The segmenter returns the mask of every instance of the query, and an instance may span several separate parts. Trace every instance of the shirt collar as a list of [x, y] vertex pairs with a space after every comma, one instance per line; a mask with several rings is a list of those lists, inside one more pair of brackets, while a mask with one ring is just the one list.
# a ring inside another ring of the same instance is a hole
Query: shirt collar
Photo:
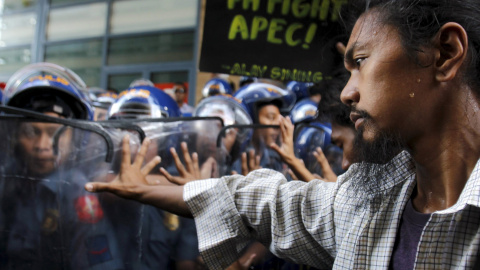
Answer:
[[480, 158], [476, 164], [466, 184], [461, 193], [459, 198], [455, 204], [451, 207], [447, 209], [437, 212], [440, 213], [450, 213], [455, 212], [461, 209], [466, 205], [471, 205], [480, 208]]
[[[389, 162], [384, 165], [375, 165], [374, 167], [373, 174], [369, 177], [380, 177], [383, 179], [378, 186], [365, 190], [370, 196], [374, 196], [379, 193], [384, 193], [399, 184], [408, 181], [414, 184], [415, 180], [415, 165], [413, 159], [409, 153], [405, 151], [403, 151]], [[468, 204], [480, 208], [480, 158], [476, 164], [457, 202], [451, 208], [436, 212], [439, 214], [444, 214], [456, 212], [465, 207]], [[340, 182], [355, 177], [361, 164], [353, 164], [349, 170], [341, 177], [339, 177]]]

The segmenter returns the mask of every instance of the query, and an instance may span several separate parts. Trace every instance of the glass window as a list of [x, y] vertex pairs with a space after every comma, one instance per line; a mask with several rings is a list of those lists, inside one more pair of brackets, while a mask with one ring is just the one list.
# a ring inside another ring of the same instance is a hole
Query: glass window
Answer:
[[70, 42], [67, 44], [47, 45], [45, 52], [45, 61], [54, 63], [71, 69], [79, 75], [85, 82], [89, 86], [99, 86], [101, 73], [102, 59], [102, 40], [88, 40], [90, 41]]
[[108, 65], [115, 65], [141, 63], [150, 63], [176, 61], [188, 61], [193, 59], [194, 43], [194, 31], [186, 31], [188, 32], [172, 33], [165, 33], [145, 36], [110, 39], [107, 59]]
[[31, 64], [31, 52], [30, 47], [26, 48], [4, 49], [0, 50], [0, 81], [6, 82], [11, 75], [18, 70], [26, 65]]
[[100, 84], [101, 67], [96, 68], [92, 67], [84, 68], [80, 67], [78, 68], [72, 68], [72, 72], [73, 71], [79, 76], [80, 76], [87, 86], [88, 87], [98, 87]]
[[111, 28], [110, 31], [113, 34], [118, 34], [149, 31], [195, 27], [197, 20], [197, 0], [129, 0], [127, 1], [115, 1], [112, 6]]
[[104, 1], [103, 3], [97, 3], [74, 6], [71, 6], [63, 8], [52, 9], [50, 13], [47, 28], [47, 38], [49, 41], [70, 39], [75, 38], [83, 38], [103, 36], [106, 28], [107, 5]]
[[142, 74], [140, 73], [133, 73], [131, 74], [122, 74], [110, 75], [108, 78], [108, 89], [117, 91], [118, 92], [128, 89], [129, 86], [134, 80], [142, 78]]
[[155, 83], [165, 83], [184, 82], [188, 82], [188, 72], [186, 71], [179, 71], [173, 72], [158, 72], [152, 73], [152, 81]]
[[27, 13], [15, 14], [9, 15], [5, 15], [0, 17], [0, 47], [23, 44], [29, 44], [33, 41], [35, 32], [36, 21], [36, 15], [32, 12]]
[[23, 1], [15, 0], [1, 0], [0, 3], [0, 13], [7, 12], [18, 11], [30, 9], [34, 7], [37, 4], [38, 0], [21, 0]]
[[52, 6], [55, 5], [61, 4], [74, 3], [78, 3], [90, 1], [92, 0], [50, 0]]

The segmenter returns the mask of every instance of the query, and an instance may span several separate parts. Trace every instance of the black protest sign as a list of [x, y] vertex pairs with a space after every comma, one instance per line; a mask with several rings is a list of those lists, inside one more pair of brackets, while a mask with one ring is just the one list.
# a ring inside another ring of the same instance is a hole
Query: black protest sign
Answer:
[[243, 76], [259, 77], [285, 81], [292, 80], [303, 82], [317, 82], [328, 78], [330, 72], [338, 63], [341, 58], [334, 45], [343, 35], [343, 28], [340, 24], [339, 12], [341, 8], [347, 4], [348, 0], [207, 0], [206, 7], [200, 65], [201, 71]]

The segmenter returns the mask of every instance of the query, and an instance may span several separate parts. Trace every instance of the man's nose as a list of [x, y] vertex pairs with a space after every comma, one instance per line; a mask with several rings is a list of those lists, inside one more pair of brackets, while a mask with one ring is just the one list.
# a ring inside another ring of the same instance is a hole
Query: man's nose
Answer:
[[358, 89], [358, 81], [355, 76], [351, 76], [341, 93], [341, 94], [340, 98], [343, 103], [349, 106], [351, 106], [359, 102], [360, 96]]

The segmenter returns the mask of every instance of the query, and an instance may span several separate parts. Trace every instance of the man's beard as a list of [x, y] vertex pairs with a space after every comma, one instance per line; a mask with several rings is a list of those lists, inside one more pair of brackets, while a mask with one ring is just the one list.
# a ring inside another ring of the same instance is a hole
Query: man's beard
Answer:
[[[359, 162], [379, 164], [385, 164], [398, 154], [405, 149], [405, 144], [398, 133], [391, 131], [385, 131], [376, 127], [375, 122], [367, 112], [362, 110], [357, 110], [354, 106], [351, 111], [361, 115], [364, 120], [364, 124], [360, 126], [355, 135], [354, 142], [354, 159]], [[366, 128], [373, 129], [375, 130], [375, 137], [370, 141], [366, 141], [363, 137]]]
[[370, 141], [366, 141], [363, 137], [365, 128], [373, 129], [374, 128], [371, 117], [368, 114], [364, 113], [364, 125], [358, 129], [354, 140], [353, 154], [356, 161], [360, 163], [353, 183], [353, 189], [356, 194], [361, 194], [366, 191], [372, 192], [382, 186], [383, 177], [378, 177], [379, 170], [385, 170], [381, 166], [391, 160], [403, 150], [406, 149], [406, 145], [398, 133], [386, 131], [382, 131], [376, 127], [376, 133], [374, 139]]
[[354, 150], [355, 160], [358, 160], [360, 162], [380, 164], [385, 164], [398, 154], [405, 149], [405, 145], [400, 137], [397, 133], [381, 131], [378, 131], [375, 137], [372, 141], [367, 141], [363, 139], [364, 125], [357, 130], [354, 141]]

